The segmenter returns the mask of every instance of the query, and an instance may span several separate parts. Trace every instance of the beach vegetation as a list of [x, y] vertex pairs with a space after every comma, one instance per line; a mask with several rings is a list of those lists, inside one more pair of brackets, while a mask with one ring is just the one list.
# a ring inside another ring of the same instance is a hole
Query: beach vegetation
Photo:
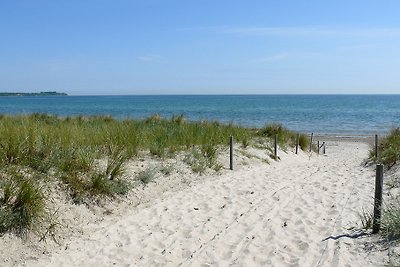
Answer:
[[373, 213], [371, 211], [363, 209], [361, 214], [360, 215], [362, 227], [365, 231], [366, 230], [372, 229], [373, 223]]
[[[389, 168], [393, 166], [400, 161], [400, 128], [395, 128], [390, 131], [390, 132], [385, 138], [381, 139], [378, 145], [378, 157], [377, 161], [382, 163], [389, 167]], [[374, 158], [375, 154], [374, 148], [371, 148], [370, 153], [370, 158]]]
[[[287, 146], [292, 146], [296, 145], [297, 134], [294, 132], [288, 129], [281, 124], [276, 123], [272, 123], [267, 125], [259, 130], [258, 133], [260, 136], [264, 136], [268, 137], [273, 140], [274, 140], [276, 134], [278, 138], [278, 143], [283, 149]], [[300, 134], [299, 137], [299, 145], [301, 149], [305, 151], [308, 148], [309, 144], [309, 138], [304, 134]]]
[[118, 195], [123, 195], [127, 194], [130, 188], [130, 185], [128, 181], [121, 179], [112, 179], [112, 180], [107, 177], [107, 175], [100, 173], [94, 173], [90, 178], [90, 180], [87, 187], [87, 191], [92, 195], [96, 196], [103, 195], [113, 196]]
[[124, 149], [121, 151], [113, 151], [111, 155], [110, 154], [107, 161], [107, 165], [105, 173], [106, 177], [110, 180], [114, 180], [117, 176], [118, 177], [122, 176], [125, 172], [124, 164], [125, 164], [128, 159], [128, 157]]
[[[400, 211], [398, 203], [395, 204], [386, 205], [381, 220], [381, 234], [388, 240], [400, 240]], [[373, 228], [373, 213], [370, 211], [365, 211], [364, 209], [360, 215], [363, 230], [369, 230]]]
[[303, 134], [300, 134], [299, 137], [299, 145], [302, 150], [305, 151], [308, 149], [310, 141], [307, 135]]
[[208, 167], [213, 167], [209, 165], [210, 161], [208, 160], [207, 159], [201, 151], [201, 150], [197, 148], [193, 148], [189, 153], [187, 153], [184, 159], [184, 162], [189, 165], [194, 173], [198, 173], [201, 174], [205, 172]]
[[389, 240], [399, 240], [400, 238], [400, 204], [397, 199], [397, 201], [392, 202], [391, 204], [387, 204], [382, 217], [381, 224], [382, 234]]
[[[378, 146], [378, 157], [379, 158], [375, 159], [375, 149], [374, 145], [370, 150], [369, 158], [385, 165], [389, 169], [400, 162], [400, 128], [393, 128], [390, 132], [385, 138], [380, 139]], [[395, 240], [396, 241], [400, 240], [400, 205], [398, 197], [389, 193], [390, 198], [386, 200], [381, 221], [381, 233], [385, 238], [386, 240], [391, 241]], [[396, 188], [400, 187], [399, 177], [397, 175], [393, 174], [389, 180], [385, 181], [385, 185], [390, 189]]]
[[[208, 169], [218, 171], [224, 168], [217, 160], [219, 152], [228, 147], [229, 137], [233, 136], [235, 141], [246, 147], [255, 139], [262, 139], [268, 149], [273, 133], [278, 132], [281, 145], [293, 145], [296, 134], [279, 125], [268, 126], [260, 130], [215, 122], [193, 122], [186, 120], [183, 114], [166, 120], [157, 114], [142, 120], [129, 119], [117, 120], [109, 116], [84, 116], [66, 117], [37, 113], [14, 116], [0, 115], [0, 174], [4, 175], [0, 182], [0, 232], [14, 231], [21, 234], [31, 229], [45, 212], [45, 196], [35, 179], [40, 176], [42, 181], [53, 181], [62, 188], [75, 204], [93, 203], [92, 199], [107, 196], [113, 197], [126, 194], [134, 184], [126, 178], [126, 162], [142, 153], [148, 153], [161, 159], [181, 153], [185, 154], [185, 161], [195, 173], [203, 173]], [[155, 179], [156, 173], [155, 169], [148, 169], [138, 174], [137, 180], [146, 185]], [[174, 169], [167, 167], [158, 170], [165, 175], [169, 175]], [[14, 168], [14, 172], [8, 171]]]
[[70, 196], [75, 204], [81, 204], [86, 202], [94, 197], [105, 196], [114, 197], [117, 195], [123, 195], [127, 194], [131, 187], [131, 185], [129, 181], [120, 177], [117, 179], [109, 179], [109, 175], [105, 173], [96, 172], [92, 172], [85, 175], [76, 172], [66, 173], [60, 176], [60, 180], [66, 185]]
[[156, 173], [156, 172], [155, 168], [152, 168], [150, 167], [140, 172], [139, 173], [137, 176], [137, 180], [138, 180], [145, 185], [146, 185], [155, 179]]
[[25, 236], [28, 231], [34, 229], [42, 220], [46, 214], [45, 205], [45, 196], [35, 180], [32, 178], [27, 177], [15, 170], [13, 170], [1, 177], [0, 186], [0, 233], [2, 233], [10, 231], [15, 233], [20, 236]]

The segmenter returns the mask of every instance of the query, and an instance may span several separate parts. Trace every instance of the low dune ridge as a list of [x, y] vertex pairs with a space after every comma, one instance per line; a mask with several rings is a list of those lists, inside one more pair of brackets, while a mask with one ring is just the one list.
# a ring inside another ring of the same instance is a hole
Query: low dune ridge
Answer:
[[[200, 176], [189, 171], [182, 172], [150, 182], [146, 188], [135, 189], [125, 200], [108, 207], [108, 215], [98, 211], [89, 211], [85, 208], [76, 208], [70, 220], [72, 224], [79, 221], [79, 232], [63, 238], [61, 246], [48, 246], [40, 253], [18, 260], [3, 261], [2, 265], [37, 266], [249, 266], [381, 266], [388, 261], [387, 251], [378, 244], [379, 237], [363, 232], [360, 214], [363, 210], [372, 209], [373, 201], [375, 172], [373, 167], [365, 167], [363, 163], [368, 155], [369, 145], [365, 142], [350, 140], [328, 139], [325, 156], [301, 151], [297, 156], [291, 148], [286, 152], [279, 150], [280, 160], [274, 161], [269, 158], [269, 152], [260, 149], [235, 147], [234, 170], [223, 169], [217, 174], [206, 173]], [[218, 159], [225, 166], [229, 166], [228, 151]], [[11, 249], [8, 258], [19, 257], [17, 249]], [[152, 165], [149, 158], [141, 165], [142, 169]], [[127, 168], [132, 172], [138, 167], [133, 164]], [[171, 164], [182, 164], [177, 158]], [[72, 232], [64, 231], [66, 236]], [[68, 211], [68, 207], [64, 207], [64, 212]]]

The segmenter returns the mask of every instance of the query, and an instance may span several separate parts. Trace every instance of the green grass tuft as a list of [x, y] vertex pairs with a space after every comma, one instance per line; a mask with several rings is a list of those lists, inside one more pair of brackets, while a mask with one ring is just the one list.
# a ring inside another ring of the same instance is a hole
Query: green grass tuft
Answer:
[[382, 233], [390, 240], [396, 240], [400, 239], [400, 207], [399, 203], [396, 203], [396, 205], [392, 205], [386, 208], [383, 214], [382, 222], [381, 223]]
[[26, 178], [21, 174], [17, 172], [13, 172], [11, 177], [2, 178], [1, 187], [2, 195], [0, 198], [0, 233], [11, 231], [15, 232], [17, 235], [24, 236], [27, 232], [29, 230], [33, 229], [41, 220], [45, 214], [45, 197], [41, 190], [32, 179]]
[[[380, 142], [378, 146], [378, 162], [380, 162], [384, 164], [389, 168], [399, 162], [400, 158], [400, 128], [394, 128], [396, 129], [392, 129], [388, 136], [380, 140]], [[370, 153], [370, 158], [374, 158], [375, 154], [374, 148], [371, 148]]]
[[154, 168], [147, 168], [146, 170], [142, 171], [137, 175], [137, 179], [145, 185], [149, 183], [155, 179], [156, 172]]

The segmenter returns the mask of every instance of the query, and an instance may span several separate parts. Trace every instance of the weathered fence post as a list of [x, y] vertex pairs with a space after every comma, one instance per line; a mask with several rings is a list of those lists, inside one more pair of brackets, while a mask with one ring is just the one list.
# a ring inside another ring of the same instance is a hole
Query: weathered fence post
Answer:
[[378, 136], [376, 133], [375, 138], [375, 160], [379, 159], [378, 158]]
[[233, 136], [230, 136], [230, 170], [233, 170]]
[[325, 141], [324, 143], [323, 141], [323, 153], [325, 156], [326, 153], [326, 149], [325, 151], [326, 145]]
[[320, 142], [318, 139], [317, 143], [318, 151], [318, 155], [320, 152]]
[[274, 154], [276, 160], [277, 158], [277, 153], [278, 147], [277, 149], [278, 143], [278, 134], [275, 135], [274, 150]]
[[377, 164], [376, 166], [376, 170], [375, 191], [374, 211], [373, 224], [373, 229], [372, 233], [375, 234], [379, 232], [381, 223], [381, 219], [382, 201], [383, 178], [383, 165], [381, 164]]
[[311, 134], [310, 141], [310, 145], [309, 152], [313, 151], [312, 150], [313, 134], [312, 132]]
[[300, 135], [301, 134], [297, 133], [296, 144], [296, 154], [298, 154], [299, 141]]

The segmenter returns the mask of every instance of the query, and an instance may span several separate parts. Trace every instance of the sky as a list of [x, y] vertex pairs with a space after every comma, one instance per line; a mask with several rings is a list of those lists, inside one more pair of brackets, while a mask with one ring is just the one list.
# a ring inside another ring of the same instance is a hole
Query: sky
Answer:
[[337, 0], [333, 1], [309, 0], [241, 1], [229, 0], [9, 0], [0, 0], [0, 92], [21, 92], [60, 91], [73, 95], [200, 94], [400, 94], [400, 0]]

